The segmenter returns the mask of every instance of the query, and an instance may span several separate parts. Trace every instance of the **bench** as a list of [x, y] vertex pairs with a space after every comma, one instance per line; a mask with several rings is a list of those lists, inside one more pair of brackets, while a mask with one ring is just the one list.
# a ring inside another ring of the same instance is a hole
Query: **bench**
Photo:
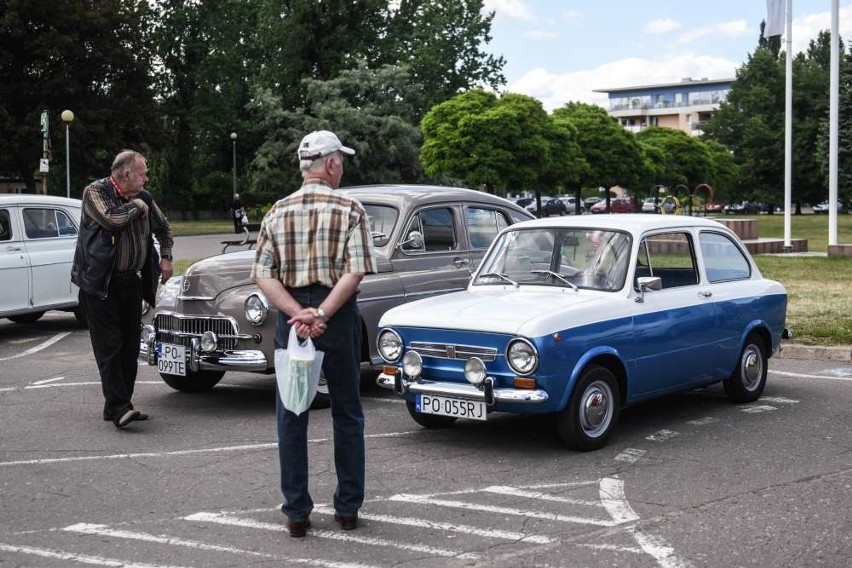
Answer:
[[252, 232], [256, 233], [260, 227], [260, 223], [244, 223], [242, 226], [242, 238], [240, 239], [224, 240], [220, 243], [223, 244], [222, 253], [225, 253], [230, 246], [247, 246], [246, 250], [250, 250], [255, 245], [257, 240], [256, 237], [252, 237]]

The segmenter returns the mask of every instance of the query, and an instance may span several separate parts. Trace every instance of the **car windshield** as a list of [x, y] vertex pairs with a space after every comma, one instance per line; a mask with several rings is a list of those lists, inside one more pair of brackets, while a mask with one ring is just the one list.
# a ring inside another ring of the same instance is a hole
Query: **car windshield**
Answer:
[[510, 230], [501, 235], [483, 262], [472, 285], [538, 285], [590, 289], [604, 291], [615, 291], [623, 288], [628, 269], [631, 246], [630, 236], [623, 232], [608, 230], [545, 228]]
[[365, 203], [364, 207], [368, 215], [374, 246], [379, 247], [385, 246], [389, 241], [391, 235], [399, 215], [397, 209], [390, 206]]

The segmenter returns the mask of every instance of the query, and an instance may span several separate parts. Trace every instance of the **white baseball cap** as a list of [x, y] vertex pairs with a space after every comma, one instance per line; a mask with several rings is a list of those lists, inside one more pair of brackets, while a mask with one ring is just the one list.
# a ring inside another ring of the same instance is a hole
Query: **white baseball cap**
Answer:
[[336, 134], [330, 131], [324, 130], [320, 130], [312, 132], [304, 137], [300, 143], [297, 152], [299, 160], [315, 160], [332, 153], [338, 151], [348, 155], [355, 155], [355, 149], [344, 146]]

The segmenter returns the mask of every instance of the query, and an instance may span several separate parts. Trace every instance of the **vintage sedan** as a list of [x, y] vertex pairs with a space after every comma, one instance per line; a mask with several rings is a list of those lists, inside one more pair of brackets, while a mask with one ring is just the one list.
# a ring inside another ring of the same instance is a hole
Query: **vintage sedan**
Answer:
[[701, 387], [721, 381], [729, 398], [740, 403], [757, 400], [765, 388], [768, 358], [779, 350], [785, 329], [787, 294], [782, 284], [764, 278], [738, 236], [714, 219], [638, 214], [627, 216], [587, 216], [529, 221], [508, 227], [496, 238], [465, 291], [392, 308], [380, 319], [377, 349], [387, 364], [376, 381], [405, 399], [411, 418], [426, 428], [448, 427], [460, 418], [485, 421], [492, 412], [555, 415], [558, 435], [571, 449], [590, 450], [602, 447], [611, 435], [623, 407], [672, 392]]
[[81, 200], [62, 197], [26, 194], [0, 195], [0, 281], [4, 287], [0, 298], [0, 316], [18, 323], [36, 322], [48, 310], [72, 311], [80, 323], [85, 324], [85, 315], [78, 304], [78, 287], [71, 282], [71, 271], [81, 213]]
[[[499, 231], [515, 222], [532, 219], [532, 215], [508, 200], [474, 190], [432, 186], [383, 185], [343, 188], [337, 190], [358, 198], [367, 210], [377, 255], [377, 273], [365, 277], [361, 284], [358, 302], [362, 318], [362, 362], [378, 364], [381, 360], [375, 349], [375, 334], [379, 317], [389, 308], [413, 300], [465, 289], [472, 272]], [[144, 319], [140, 358], [157, 367], [163, 380], [171, 387], [184, 392], [200, 392], [213, 388], [227, 371], [274, 372], [274, 340], [277, 311], [250, 278], [250, 269], [256, 252], [250, 250], [223, 254], [202, 260], [190, 266], [183, 277], [173, 278], [160, 288], [155, 308]], [[327, 388], [321, 379], [316, 403], [319, 407], [327, 403]]]

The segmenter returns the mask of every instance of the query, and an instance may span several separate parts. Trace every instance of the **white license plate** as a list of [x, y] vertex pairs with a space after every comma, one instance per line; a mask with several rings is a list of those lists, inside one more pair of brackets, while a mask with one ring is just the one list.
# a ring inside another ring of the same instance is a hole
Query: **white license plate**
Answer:
[[477, 401], [465, 400], [425, 394], [418, 394], [416, 397], [416, 410], [420, 413], [471, 419], [478, 420], [486, 420], [486, 405], [484, 401]]
[[157, 343], [157, 364], [159, 372], [166, 374], [182, 376], [186, 376], [186, 365], [185, 346], [176, 344], [162, 343]]

